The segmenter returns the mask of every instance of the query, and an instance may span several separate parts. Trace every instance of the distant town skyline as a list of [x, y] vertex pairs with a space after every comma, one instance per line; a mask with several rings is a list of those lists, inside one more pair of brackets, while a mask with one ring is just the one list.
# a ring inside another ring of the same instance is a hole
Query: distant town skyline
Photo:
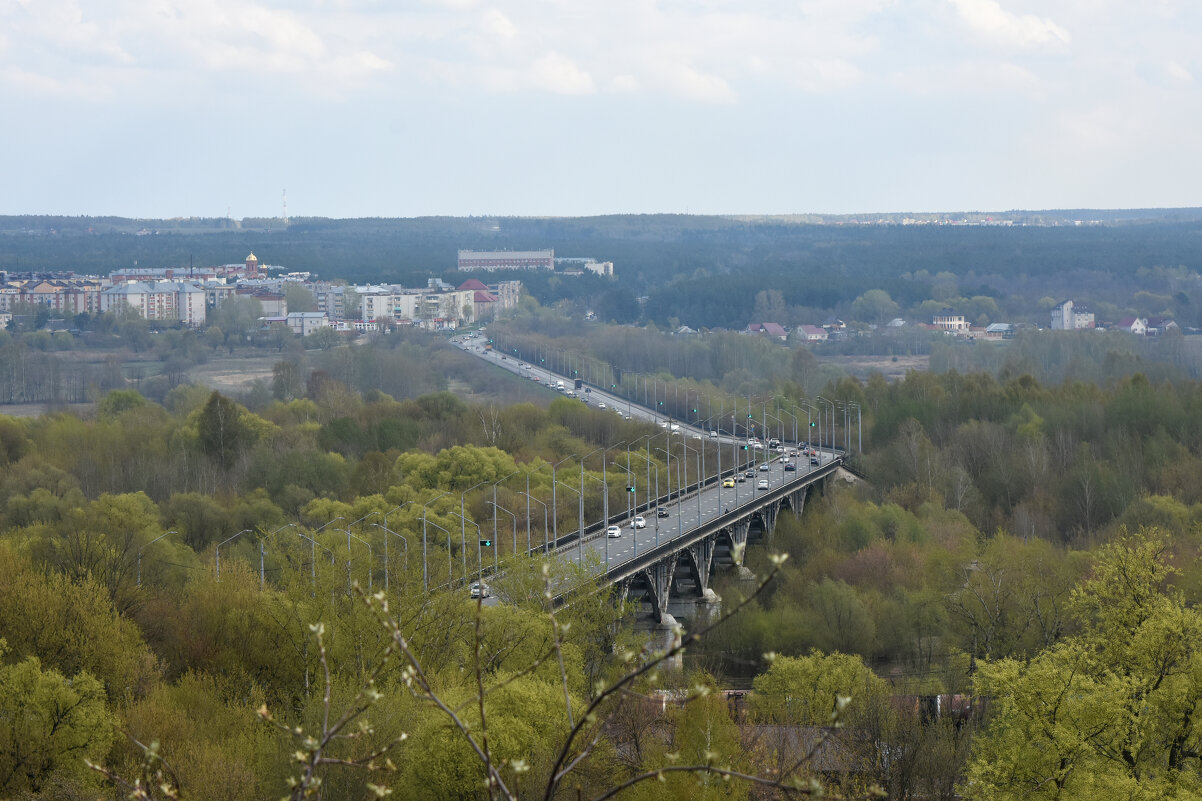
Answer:
[[498, 2], [426, 0], [396, 8], [379, 0], [154, 0], [119, 0], [101, 5], [74, 0], [0, 1], [1, 214], [280, 217], [286, 189], [288, 216], [403, 217], [432, 215], [565, 216], [628, 213], [760, 214], [853, 214], [1024, 209], [1202, 207], [1202, 92], [1202, 6], [1182, 0], [797, 0]]

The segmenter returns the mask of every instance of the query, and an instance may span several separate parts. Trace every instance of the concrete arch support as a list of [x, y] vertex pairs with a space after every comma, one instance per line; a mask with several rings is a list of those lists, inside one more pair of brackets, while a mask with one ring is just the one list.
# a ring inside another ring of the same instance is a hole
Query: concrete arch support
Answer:
[[712, 594], [709, 589], [709, 580], [717, 538], [716, 536], [709, 536], [686, 549], [686, 566], [697, 593], [699, 597], [706, 598]]
[[729, 531], [732, 544], [732, 560], [735, 566], [742, 566], [744, 559], [750, 529], [750, 525], [749, 521], [745, 520], [737, 523], [730, 527]]
[[803, 513], [806, 500], [807, 499], [809, 486], [806, 485], [791, 493], [788, 499], [789, 505], [795, 516], [800, 517]]
[[672, 583], [678, 559], [678, 553], [673, 554], [643, 570], [643, 578], [647, 583], [653, 607], [652, 612], [657, 622], [664, 623], [666, 619], [671, 618], [668, 614], [668, 602]]
[[777, 501], [768, 505], [761, 511], [765, 532], [765, 539], [770, 542], [775, 528], [776, 522], [781, 506], [781, 502]]

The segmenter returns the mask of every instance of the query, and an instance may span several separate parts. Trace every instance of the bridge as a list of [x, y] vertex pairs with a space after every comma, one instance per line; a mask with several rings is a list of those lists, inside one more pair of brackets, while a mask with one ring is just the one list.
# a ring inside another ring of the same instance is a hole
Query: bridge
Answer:
[[[730, 458], [709, 472], [701, 462], [694, 474], [704, 478], [655, 496], [611, 516], [607, 509], [602, 520], [559, 538], [553, 552], [566, 559], [600, 566], [599, 580], [605, 585], [618, 587], [622, 599], [639, 600], [657, 626], [673, 630], [676, 622], [669, 611], [670, 603], [712, 604], [721, 601], [710, 586], [717, 569], [742, 569], [747, 544], [754, 539], [770, 540], [780, 513], [787, 511], [800, 516], [811, 491], [819, 492], [843, 464], [843, 453], [833, 447], [807, 448], [791, 462], [787, 454], [742, 450], [746, 440], [728, 435], [713, 437], [709, 431], [678, 422], [679, 432], [664, 431], [665, 439], [695, 441], [691, 449], [703, 460], [698, 443], [717, 444], [718, 458], [729, 447]], [[493, 365], [525, 377], [537, 377], [546, 387], [569, 378], [494, 351], [478, 350], [469, 342], [463, 349]], [[642, 419], [664, 425], [671, 423], [653, 410], [590, 386], [589, 398], [595, 408], [613, 409], [631, 419]], [[646, 528], [632, 527], [636, 515], [645, 515]], [[619, 536], [610, 536], [606, 530], [615, 523], [621, 529]]]

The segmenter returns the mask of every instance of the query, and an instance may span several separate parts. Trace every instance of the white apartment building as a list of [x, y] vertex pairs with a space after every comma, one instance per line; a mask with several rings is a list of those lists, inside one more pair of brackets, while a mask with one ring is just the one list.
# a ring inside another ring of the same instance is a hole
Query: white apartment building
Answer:
[[436, 291], [377, 286], [354, 288], [359, 296], [359, 319], [369, 323], [386, 318], [396, 321], [407, 321], [432, 323], [436, 321], [464, 324], [475, 320], [474, 292], [467, 290]]
[[1066, 330], [1091, 329], [1095, 327], [1095, 319], [1094, 314], [1084, 307], [1074, 305], [1073, 300], [1069, 299], [1059, 304], [1051, 310], [1050, 328], [1054, 330]]
[[554, 249], [531, 251], [484, 251], [458, 250], [458, 269], [462, 271], [529, 270], [554, 270], [555, 262]]
[[206, 320], [206, 302], [204, 290], [186, 282], [158, 282], [151, 284], [135, 281], [131, 281], [105, 289], [100, 294], [100, 312], [114, 312], [126, 307], [133, 310], [147, 320], [180, 321], [192, 327], [202, 327]]

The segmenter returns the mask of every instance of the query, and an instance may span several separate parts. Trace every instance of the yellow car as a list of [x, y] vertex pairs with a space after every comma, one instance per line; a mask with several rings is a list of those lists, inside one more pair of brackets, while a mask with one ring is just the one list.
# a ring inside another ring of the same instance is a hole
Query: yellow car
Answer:
[[735, 482], [733, 478], [727, 478], [723, 480], [722, 485], [723, 488], [735, 488]]

